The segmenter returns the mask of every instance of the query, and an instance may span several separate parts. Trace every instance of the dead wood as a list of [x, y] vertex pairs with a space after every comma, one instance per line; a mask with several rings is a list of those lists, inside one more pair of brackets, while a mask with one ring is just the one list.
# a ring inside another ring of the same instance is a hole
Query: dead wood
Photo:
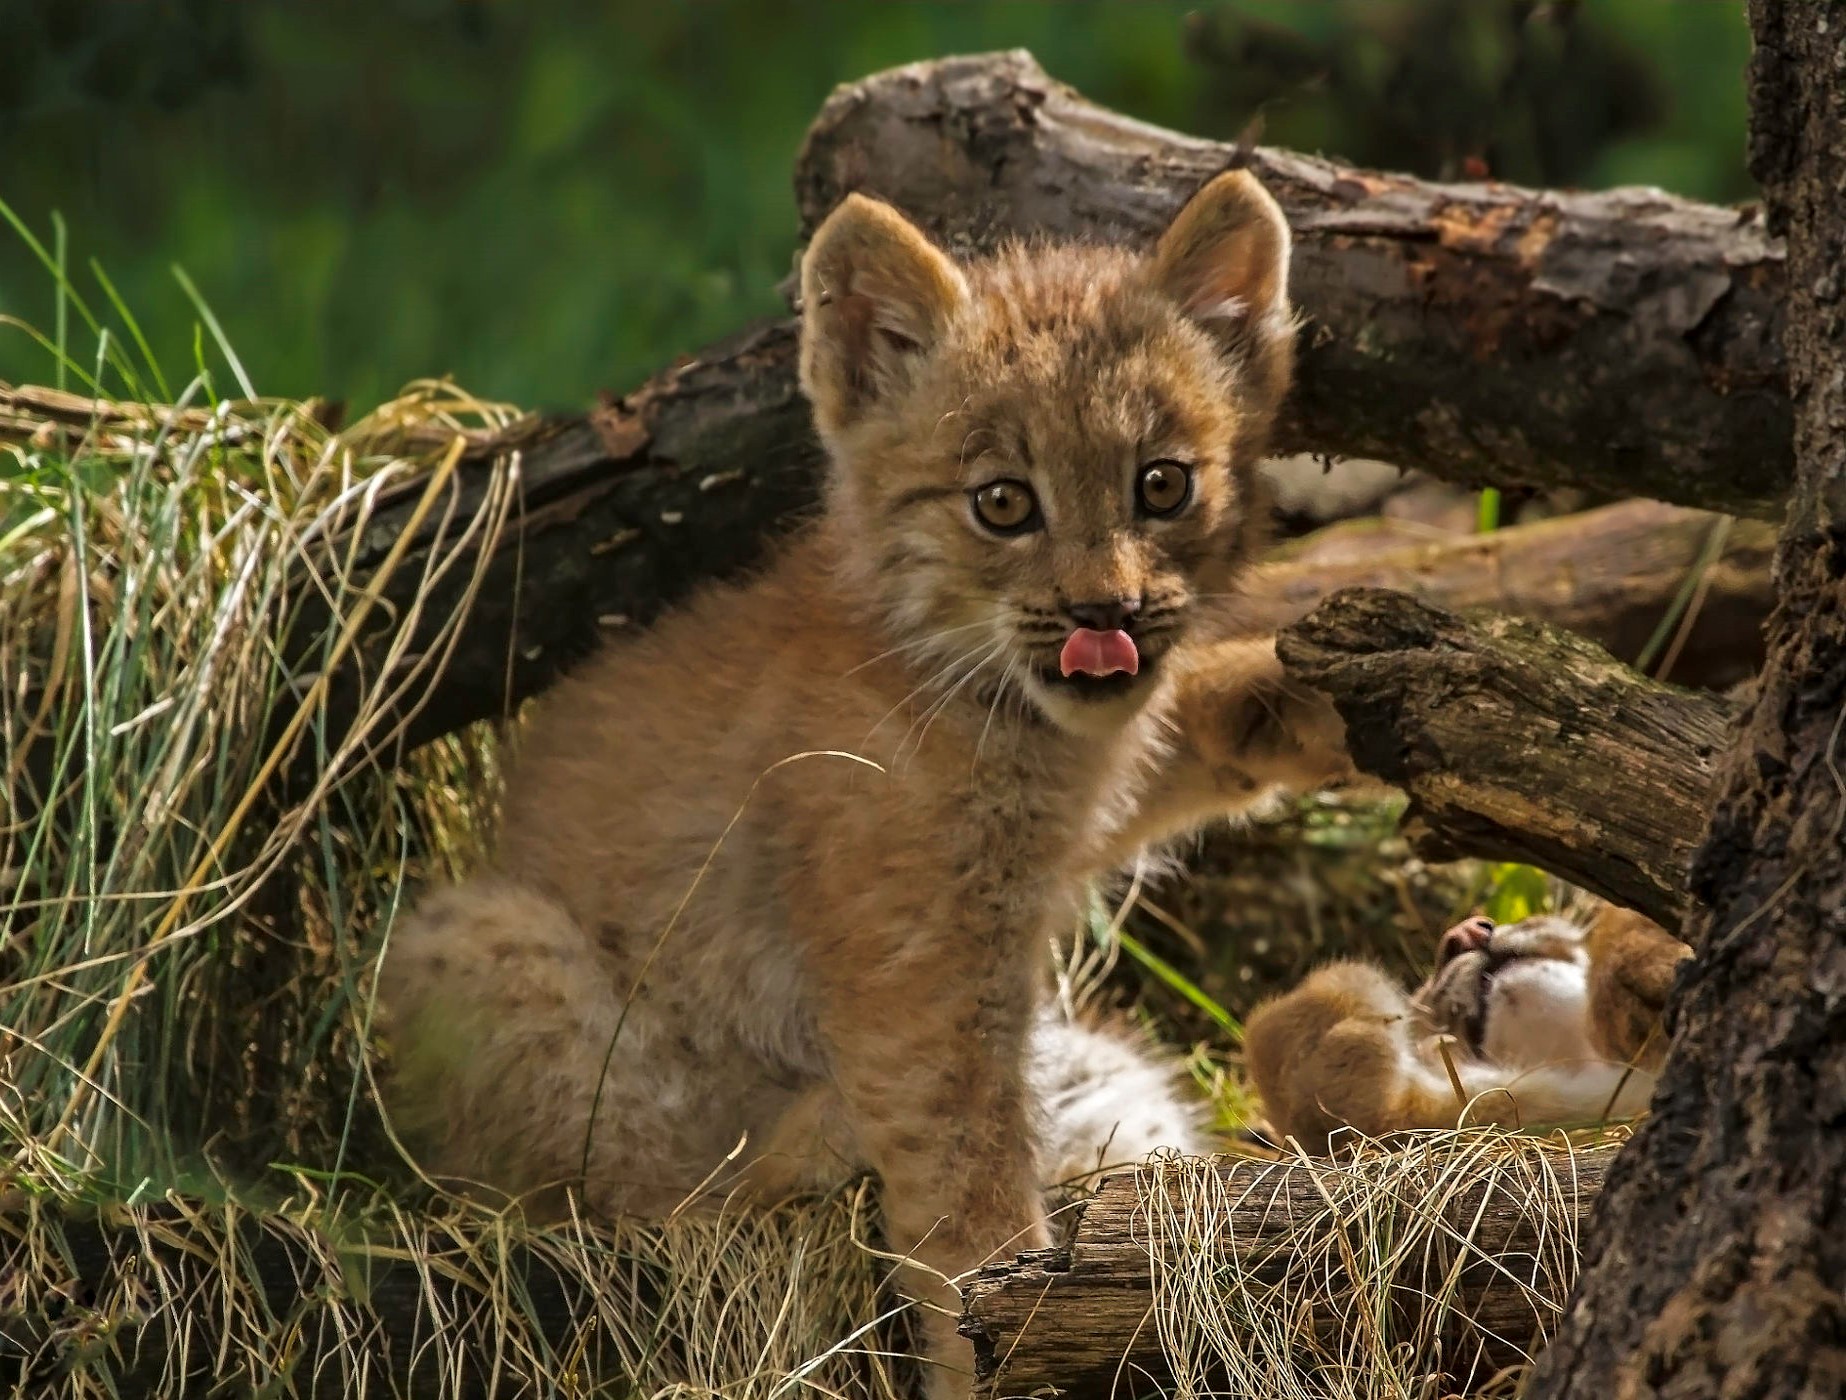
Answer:
[[[778, 528], [793, 528], [818, 502], [805, 406], [776, 370], [793, 337], [769, 329], [713, 361], [693, 360], [584, 419], [531, 426], [517, 442], [523, 486], [520, 504], [497, 539], [457, 647], [417, 711], [404, 717], [403, 739], [410, 747], [483, 718], [504, 716], [604, 639], [641, 627], [708, 579], [736, 575], [759, 562]], [[1331, 591], [1356, 584], [1402, 588], [1448, 607], [1489, 607], [1538, 617], [1585, 632], [1629, 659], [1637, 656], [1710, 543], [1718, 520], [1704, 513], [1647, 502], [1633, 502], [1481, 536], [1408, 543], [1365, 524], [1336, 526], [1288, 547], [1251, 584], [1250, 626], [1272, 628], [1304, 614]], [[1752, 674], [1760, 659], [1760, 625], [1771, 603], [1767, 580], [1773, 532], [1755, 521], [1737, 521], [1706, 570], [1705, 596], [1679, 651], [1674, 675], [1693, 684], [1726, 685]], [[431, 634], [457, 603], [474, 563], [462, 558], [417, 601], [427, 558], [478, 505], [489, 463], [485, 454], [464, 463], [445, 509], [434, 512], [387, 590], [395, 612]], [[414, 485], [371, 517], [365, 535], [381, 559], [419, 498]], [[363, 659], [332, 704], [353, 703], [358, 675], [373, 674]], [[409, 649], [418, 655], [434, 642], [420, 636]]]
[[[1394, 521], [1370, 519], [1331, 525], [1275, 551], [1250, 587], [1260, 625], [1273, 628], [1298, 620], [1332, 594], [1354, 587], [1392, 588], [1453, 611], [1490, 610], [1538, 620], [1582, 634], [1626, 661], [1637, 661], [1652, 645], [1655, 668], [1672, 658], [1671, 680], [1719, 690], [1754, 676], [1762, 657], [1761, 629], [1773, 601], [1768, 579], [1775, 539], [1773, 526], [1645, 501], [1631, 501], [1480, 535], [1417, 539]], [[1673, 612], [1683, 592], [1687, 607]]]
[[1686, 914], [1689, 865], [1715, 798], [1715, 762], [1736, 706], [1718, 697], [1648, 680], [1583, 638], [1545, 624], [1495, 615], [1464, 619], [1393, 591], [1357, 588], [1333, 596], [1281, 635], [1278, 649], [1291, 673], [1331, 695], [1346, 723], [1352, 752], [1360, 769], [1403, 789], [1411, 798], [1403, 826], [1418, 853], [1432, 860], [1471, 856], [1532, 863], [1675, 928]]
[[[1147, 1392], [1171, 1374], [1162, 1334], [1187, 1322], [1158, 1316], [1157, 1297], [1182, 1307], [1173, 1279], [1203, 1276], [1228, 1315], [1260, 1314], [1267, 1336], [1296, 1334], [1302, 1361], [1314, 1350], [1364, 1360], [1368, 1324], [1352, 1317], [1351, 1273], [1320, 1249], [1332, 1232], [1358, 1227], [1340, 1216], [1348, 1206], [1374, 1222], [1393, 1221], [1401, 1262], [1389, 1278], [1389, 1309], [1394, 1336], [1431, 1335], [1447, 1395], [1523, 1359], [1554, 1321], [1574, 1269], [1553, 1270], [1600, 1185], [1607, 1154], [1590, 1154], [1558, 1166], [1558, 1201], [1546, 1208], [1526, 1177], [1501, 1177], [1482, 1168], [1460, 1184], [1438, 1185], [1440, 1152], [1427, 1173], [1375, 1175], [1335, 1162], [1190, 1162], [1162, 1167], [1157, 1177], [1128, 1173], [1108, 1177], [1084, 1207], [1070, 1244], [987, 1267], [966, 1287], [963, 1332], [975, 1341], [977, 1399], [1056, 1394], [1063, 1400], [1100, 1400]], [[1189, 1221], [1189, 1234], [1175, 1241], [1149, 1223], [1169, 1210]], [[1426, 1230], [1429, 1244], [1402, 1250], [1403, 1233]]]

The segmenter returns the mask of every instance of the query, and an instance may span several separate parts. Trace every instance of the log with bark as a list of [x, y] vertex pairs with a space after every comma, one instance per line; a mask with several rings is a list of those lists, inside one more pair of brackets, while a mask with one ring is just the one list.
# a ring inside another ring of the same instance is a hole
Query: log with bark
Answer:
[[[804, 401], [777, 368], [792, 352], [792, 332], [776, 329], [748, 336], [721, 356], [689, 361], [584, 419], [526, 424], [465, 460], [441, 509], [431, 513], [385, 591], [392, 615], [415, 619], [411, 655], [427, 651], [478, 566], [483, 576], [452, 654], [414, 711], [402, 716], [402, 740], [411, 747], [479, 719], [503, 717], [604, 639], [644, 625], [702, 582], [743, 572], [760, 560], [778, 528], [792, 528], [817, 505], [816, 459]], [[1637, 656], [1691, 574], [1701, 573], [1705, 589], [1678, 651], [1675, 675], [1692, 683], [1722, 687], [1751, 674], [1760, 659], [1759, 628], [1768, 610], [1769, 526], [1648, 502], [1631, 502], [1481, 536], [1412, 542], [1372, 524], [1337, 527], [1289, 546], [1250, 583], [1249, 625], [1273, 628], [1302, 615], [1331, 590], [1360, 583], [1406, 589], [1450, 607], [1494, 607], [1574, 627], [1631, 658]], [[431, 587], [425, 565], [480, 504], [494, 452], [519, 453], [521, 500], [480, 561], [473, 546]], [[411, 482], [365, 521], [355, 573], [375, 567], [401, 533], [422, 492]], [[360, 679], [378, 672], [361, 647], [360, 660], [330, 701], [335, 713], [352, 710]], [[312, 645], [321, 623], [310, 612], [299, 632]], [[376, 656], [391, 639], [379, 634], [368, 648]]]
[[[1536, 1340], [1549, 1332], [1574, 1274], [1571, 1241], [1602, 1179], [1607, 1153], [1556, 1157], [1549, 1177], [1501, 1173], [1479, 1158], [1450, 1176], [1454, 1161], [1439, 1143], [1429, 1149], [1424, 1170], [1307, 1161], [1190, 1163], [1107, 1177], [1083, 1208], [1069, 1244], [986, 1267], [966, 1286], [962, 1330], [976, 1346], [976, 1400], [1055, 1394], [1062, 1400], [1110, 1400], [1171, 1380], [1173, 1333], [1198, 1337], [1198, 1308], [1221, 1310], [1251, 1353], [1286, 1347], [1290, 1355], [1261, 1357], [1262, 1367], [1326, 1364], [1330, 1355], [1372, 1369], [1376, 1329], [1422, 1342], [1417, 1357], [1397, 1356], [1398, 1364], [1445, 1377], [1444, 1395], [1527, 1360]], [[1193, 1382], [1212, 1383], [1209, 1348], [1192, 1347]], [[1204, 1299], [1181, 1291], [1180, 1279], [1208, 1279]], [[1380, 1279], [1371, 1248], [1395, 1260], [1387, 1281]], [[1154, 1224], [1156, 1216], [1184, 1224], [1180, 1239]], [[1353, 1289], [1353, 1261], [1365, 1269], [1360, 1301]], [[1253, 1329], [1239, 1314], [1259, 1315], [1267, 1325]]]
[[[610, 398], [587, 416], [527, 420], [500, 437], [474, 443], [385, 587], [386, 612], [412, 621], [409, 655], [425, 654], [472, 589], [474, 597], [441, 672], [396, 723], [396, 738], [410, 748], [478, 720], [506, 716], [605, 638], [644, 625], [699, 584], [749, 569], [779, 532], [792, 527], [817, 505], [820, 451], [793, 373], [795, 339], [792, 323], [757, 328], [665, 371], [628, 396]], [[416, 479], [398, 489], [353, 526], [357, 552], [341, 537], [329, 545], [359, 582], [379, 567], [414, 515], [425, 485]], [[483, 504], [497, 465], [511, 458], [519, 473], [518, 501], [493, 537], [456, 549], [453, 541]], [[335, 716], [350, 716], [363, 687], [375, 684], [389, 635], [373, 634], [336, 686], [328, 704]], [[326, 626], [325, 613], [309, 606], [296, 621], [294, 648], [308, 666]], [[454, 554], [451, 566], [432, 582], [426, 578], [431, 559]]]
[[[506, 1386], [505, 1346], [593, 1388], [621, 1384], [621, 1348], [608, 1334], [612, 1310], [641, 1328], [677, 1288], [709, 1289], [710, 1279], [683, 1278], [593, 1231], [567, 1245], [529, 1239], [516, 1229], [416, 1224], [414, 1238], [329, 1234], [310, 1222], [179, 1197], [131, 1208], [77, 1208], [0, 1191], [0, 1277], [18, 1284], [0, 1291], [0, 1390], [26, 1396], [100, 1385], [126, 1400], [181, 1400], [288, 1382], [293, 1395], [343, 1398], [368, 1383], [396, 1394], [490, 1395]], [[1067, 1400], [1117, 1396], [1120, 1376], [1162, 1375], [1168, 1363], [1153, 1307], [1189, 1278], [1242, 1307], [1273, 1308], [1277, 1330], [1306, 1349], [1342, 1350], [1342, 1320], [1356, 1307], [1419, 1347], [1419, 1361], [1461, 1383], [1518, 1361], [1549, 1327], [1571, 1278], [1577, 1225], [1600, 1184], [1608, 1153], [1508, 1145], [1462, 1136], [1351, 1162], [1185, 1160], [1112, 1176], [1086, 1201], [1065, 1245], [985, 1268], [968, 1288], [964, 1328], [975, 1340], [978, 1396], [1029, 1395], [1051, 1385]], [[1390, 1239], [1397, 1264], [1354, 1272], [1324, 1252]], [[598, 1282], [572, 1262], [575, 1247], [622, 1262]]]
[[1846, 5], [1798, 0], [1751, 0], [1751, 166], [1789, 248], [1787, 348], [1794, 399], [1797, 481], [1775, 568], [1779, 604], [1769, 626], [1768, 659], [1753, 702], [1728, 738], [1717, 802], [1692, 877], [1704, 909], [1688, 930], [1697, 955], [1667, 1008], [1673, 1044], [1650, 1114], [1613, 1168], [1590, 1230], [1581, 1287], [1530, 1391], [1536, 1400], [1671, 1396], [1759, 1400], [1846, 1395], [1846, 930], [1846, 754], [1846, 273], [1846, 204], [1839, 179], [1846, 168]]
[[1297, 388], [1284, 414], [1280, 438], [1287, 449], [1378, 458], [1471, 485], [1586, 488], [1741, 513], [1773, 514], [1790, 483], [1790, 416], [1780, 344], [1783, 254], [1752, 212], [1706, 206], [1647, 188], [1584, 193], [1535, 192], [1501, 184], [1434, 184], [1271, 149], [1246, 150], [1167, 132], [1099, 107], [1049, 77], [1026, 52], [1014, 52], [915, 64], [841, 87], [823, 108], [797, 161], [796, 190], [807, 230], [850, 190], [886, 197], [955, 246], [985, 248], [1010, 235], [1046, 233], [1135, 243], [1158, 231], [1194, 187], [1235, 160], [1247, 162], [1281, 201], [1297, 238], [1290, 288], [1305, 317]]
[[1753, 676], [1761, 662], [1761, 628], [1773, 600], [1767, 581], [1774, 542], [1773, 526], [1645, 501], [1630, 501], [1480, 535], [1421, 538], [1388, 520], [1359, 520], [1333, 525], [1276, 549], [1250, 584], [1250, 622], [1270, 630], [1301, 619], [1323, 600], [1347, 587], [1393, 588], [1450, 610], [1490, 610], [1550, 623], [1580, 634], [1628, 662], [1648, 658], [1659, 677], [1710, 689], [1723, 689]]
[[1360, 588], [1335, 595], [1280, 636], [1278, 650], [1291, 674], [1331, 695], [1343, 718], [1356, 765], [1410, 795], [1402, 827], [1418, 854], [1435, 861], [1470, 856], [1532, 863], [1677, 929], [1687, 911], [1687, 870], [1715, 796], [1715, 765], [1735, 706], [1719, 697], [1650, 681], [1580, 636], [1544, 624], [1498, 616], [1463, 619], [1396, 592]]

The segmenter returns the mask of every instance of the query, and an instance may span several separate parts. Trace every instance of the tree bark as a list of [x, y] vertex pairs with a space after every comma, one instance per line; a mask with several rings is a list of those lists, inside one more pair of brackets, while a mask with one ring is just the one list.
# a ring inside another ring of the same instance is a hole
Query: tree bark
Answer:
[[[472, 587], [476, 594], [442, 671], [390, 725], [394, 742], [408, 749], [482, 718], [502, 718], [607, 637], [644, 626], [702, 582], [738, 574], [759, 562], [776, 535], [812, 512], [818, 501], [820, 450], [793, 374], [795, 339], [792, 323], [766, 324], [665, 371], [631, 394], [608, 400], [587, 416], [525, 422], [503, 438], [475, 443], [384, 589], [390, 616], [411, 620], [410, 656], [428, 653]], [[334, 535], [327, 551], [347, 576], [361, 582], [378, 568], [412, 517], [425, 486], [412, 481]], [[485, 501], [495, 464], [511, 454], [519, 470], [519, 500], [494, 538], [455, 550], [454, 542]], [[353, 714], [363, 687], [375, 685], [389, 635], [372, 635], [338, 679], [328, 704], [336, 720]], [[294, 654], [307, 666], [328, 627], [312, 591], [292, 629]], [[432, 561], [454, 553], [453, 565], [436, 577], [428, 577]]]
[[1496, 183], [1437, 185], [1271, 149], [1245, 150], [1167, 132], [1100, 108], [1052, 79], [1020, 51], [911, 65], [841, 87], [820, 112], [797, 163], [797, 199], [808, 231], [850, 190], [886, 197], [956, 247], [986, 248], [1011, 235], [1046, 233], [1140, 243], [1161, 228], [1192, 189], [1233, 161], [1247, 161], [1282, 203], [1297, 238], [1290, 288], [1306, 319], [1296, 389], [1281, 421], [1280, 448], [1378, 458], [1471, 485], [1570, 486], [1742, 513], [1773, 514], [1791, 482], [1790, 415], [1779, 338], [1784, 277], [1781, 251], [1752, 213], [1704, 206], [1646, 188], [1590, 194], [1535, 192]]
[[1674, 1044], [1650, 1114], [1616, 1164], [1590, 1227], [1581, 1288], [1532, 1388], [1536, 1397], [1812, 1397], [1846, 1394], [1846, 913], [1846, 796], [1841, 739], [1846, 703], [1846, 205], [1839, 182], [1846, 167], [1846, 7], [1837, 0], [1752, 0], [1752, 167], [1789, 247], [1787, 348], [1795, 406], [1796, 489], [1775, 566], [1780, 602], [1769, 626], [1768, 659], [1756, 697], [1732, 734], [1716, 810], [1692, 878], [1704, 908], [1689, 930], [1697, 956], [1668, 1009]]
[[[1264, 1358], [1282, 1366], [1365, 1349], [1371, 1339], [1354, 1336], [1351, 1264], [1329, 1262], [1318, 1248], [1330, 1231], [1350, 1231], [1357, 1258], [1367, 1257], [1360, 1222], [1383, 1223], [1398, 1264], [1390, 1279], [1390, 1317], [1370, 1316], [1398, 1341], [1416, 1336], [1426, 1344], [1404, 1368], [1445, 1374], [1444, 1395], [1529, 1358], [1525, 1346], [1551, 1328], [1570, 1282], [1570, 1240], [1600, 1185], [1607, 1153], [1556, 1162], [1560, 1200], [1547, 1203], [1524, 1176], [1501, 1177], [1475, 1160], [1465, 1182], [1439, 1181], [1446, 1153], [1432, 1145], [1427, 1173], [1390, 1176], [1333, 1162], [1193, 1162], [1161, 1169], [1160, 1186], [1195, 1233], [1177, 1247], [1155, 1239], [1148, 1188], [1134, 1172], [1108, 1177], [1086, 1203], [1069, 1244], [984, 1268], [966, 1288], [962, 1331], [975, 1342], [977, 1399], [1056, 1393], [1062, 1400], [1110, 1400], [1170, 1375], [1157, 1308], [1156, 1275], [1206, 1273], [1240, 1294], [1236, 1306], [1264, 1311], [1291, 1342], [1292, 1357]], [[1269, 1340], [1252, 1333], [1249, 1345], [1259, 1352]], [[1375, 1280], [1367, 1280], [1368, 1301], [1376, 1302]]]
[[1331, 695], [1345, 722], [1356, 765], [1409, 793], [1403, 828], [1416, 852], [1433, 861], [1475, 856], [1532, 863], [1677, 929], [1685, 915], [1689, 862], [1713, 803], [1714, 766], [1734, 707], [1717, 697], [1649, 681], [1583, 638], [1542, 624], [1496, 616], [1465, 620], [1387, 590], [1357, 589], [1336, 595], [1281, 635], [1277, 650], [1292, 674]]

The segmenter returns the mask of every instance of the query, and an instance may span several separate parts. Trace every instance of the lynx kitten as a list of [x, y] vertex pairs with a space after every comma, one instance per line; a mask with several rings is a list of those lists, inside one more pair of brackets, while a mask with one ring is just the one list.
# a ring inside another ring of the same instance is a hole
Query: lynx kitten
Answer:
[[1256, 1008], [1246, 1024], [1245, 1060], [1277, 1134], [1321, 1155], [1368, 1137], [1469, 1123], [1532, 1128], [1631, 1117], [1647, 1107], [1668, 1045], [1659, 1021], [1677, 968], [1692, 950], [1641, 914], [1604, 904], [1586, 924], [1548, 914], [1501, 926], [1477, 917], [1448, 930], [1440, 942], [1437, 971], [1411, 995], [1373, 965], [1346, 960], [1315, 970], [1300, 986]]
[[431, 898], [393, 934], [379, 984], [398, 1063], [393, 1108], [433, 1169], [539, 1199], [571, 1187], [600, 1210], [665, 1211], [696, 1190], [775, 1196], [867, 1166], [879, 1173], [890, 1242], [916, 1260], [907, 1285], [926, 1302], [933, 1395], [965, 1394], [971, 1355], [956, 1335], [954, 1278], [994, 1255], [1046, 1243], [1040, 1191], [1048, 1173], [1194, 1138], [1186, 1115], [1141, 1056], [1046, 1009], [1046, 943], [1071, 928], [1087, 886], [1154, 844], [1246, 806], [1277, 785], [1308, 786], [1347, 771], [1339, 723], [1327, 704], [1284, 683], [1268, 640], [1230, 635], [1222, 619], [1266, 516], [1252, 478], [1290, 374], [1289, 233], [1276, 205], [1247, 172], [1210, 181], [1145, 257], [1103, 248], [1024, 245], [959, 265], [886, 204], [850, 196], [818, 230], [802, 266], [801, 378], [831, 460], [825, 513], [748, 583], [710, 588], [649, 632], [612, 647], [549, 695], [518, 757], [492, 871]]

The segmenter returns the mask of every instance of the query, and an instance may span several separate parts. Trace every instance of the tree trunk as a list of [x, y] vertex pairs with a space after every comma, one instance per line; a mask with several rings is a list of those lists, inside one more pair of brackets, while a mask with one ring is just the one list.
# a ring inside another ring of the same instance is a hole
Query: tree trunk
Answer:
[[1297, 237], [1290, 290], [1306, 317], [1297, 385], [1280, 424], [1280, 448], [1376, 458], [1472, 485], [1576, 486], [1740, 513], [1774, 513], [1791, 480], [1790, 418], [1779, 338], [1783, 289], [1781, 250], [1751, 213], [1705, 206], [1644, 188], [1587, 194], [1535, 192], [1495, 183], [1438, 185], [1270, 149], [1244, 150], [1167, 132], [1100, 108], [1048, 77], [1028, 53], [1014, 52], [910, 65], [839, 88], [812, 127], [797, 166], [796, 189], [807, 230], [851, 190], [885, 197], [956, 246], [988, 247], [1008, 235], [1044, 233], [1137, 242], [1158, 231], [1193, 188], [1234, 160], [1246, 160], [1281, 202]]
[[1706, 907], [1690, 929], [1697, 956], [1668, 1011], [1674, 1044], [1650, 1115], [1616, 1163], [1589, 1227], [1583, 1284], [1534, 1384], [1535, 1397], [1839, 1397], [1846, 1388], [1846, 793], [1846, 402], [1846, 5], [1836, 0], [1752, 0], [1752, 167], [1789, 245], [1787, 348], [1795, 406], [1796, 489], [1775, 567], [1780, 601], [1769, 628], [1769, 656], [1758, 693], [1732, 735], [1716, 811], [1694, 869], [1694, 890]]
[[1417, 852], [1432, 861], [1477, 856], [1533, 863], [1676, 929], [1684, 918], [1690, 857], [1711, 809], [1715, 762], [1733, 706], [1715, 697], [1650, 681], [1581, 637], [1542, 624], [1496, 616], [1466, 621], [1394, 592], [1359, 588], [1336, 595], [1281, 635], [1277, 650], [1291, 673], [1332, 696], [1346, 723], [1349, 747], [1359, 768], [1405, 790], [1411, 798], [1402, 827]]
[[[1266, 1371], [1376, 1364], [1380, 1351], [1403, 1348], [1392, 1360], [1407, 1373], [1446, 1376], [1443, 1395], [1529, 1359], [1528, 1346], [1551, 1329], [1575, 1269], [1570, 1242], [1599, 1185], [1608, 1154], [1480, 1151], [1453, 1137], [1393, 1157], [1369, 1156], [1359, 1168], [1348, 1162], [1189, 1162], [1109, 1176], [1085, 1203], [1070, 1244], [986, 1267], [966, 1286], [962, 1330], [976, 1346], [976, 1400], [1055, 1393], [1062, 1400], [1113, 1400], [1169, 1378], [1176, 1363], [1216, 1394], [1242, 1394]], [[1214, 1373], [1225, 1361], [1203, 1331], [1210, 1320], [1228, 1329], [1245, 1355], [1234, 1385]], [[1262, 1317], [1267, 1326], [1245, 1326], [1241, 1314]], [[1191, 1296], [1188, 1280], [1201, 1282], [1207, 1297]]]

